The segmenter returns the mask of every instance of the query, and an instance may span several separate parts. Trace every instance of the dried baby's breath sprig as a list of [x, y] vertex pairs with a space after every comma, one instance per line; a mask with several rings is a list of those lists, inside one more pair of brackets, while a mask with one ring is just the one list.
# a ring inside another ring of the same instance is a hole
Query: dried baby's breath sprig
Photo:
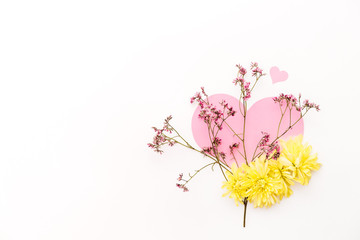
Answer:
[[[171, 125], [170, 120], [172, 119], [171, 115], [164, 120], [163, 128], [159, 129], [153, 126], [153, 128], [156, 133], [153, 139], [153, 143], [148, 143], [148, 146], [156, 152], [162, 154], [163, 152], [162, 148], [164, 145], [173, 146], [176, 144], [183, 146], [200, 153], [204, 156], [212, 160], [212, 162], [199, 169], [195, 171], [195, 174], [189, 175], [190, 179], [185, 180], [181, 174], [180, 181], [186, 181], [183, 184], [177, 183], [176, 186], [186, 192], [188, 191], [186, 184], [196, 176], [199, 172], [207, 167], [211, 166], [218, 165], [225, 176], [225, 171], [229, 169], [225, 161], [225, 153], [218, 150], [218, 146], [220, 146], [222, 140], [218, 137], [212, 138], [212, 146], [207, 149], [198, 149], [194, 147], [180, 135], [180, 133]], [[215, 126], [217, 126], [218, 132], [221, 128], [221, 124], [222, 125], [217, 117], [220, 113], [220, 111], [218, 111], [212, 107], [213, 109], [209, 112], [208, 116], [204, 116], [204, 122], [211, 124], [215, 122]], [[225, 115], [231, 115], [235, 113], [228, 105], [224, 104]], [[209, 107], [208, 101], [203, 104], [205, 109], [205, 104]], [[203, 102], [202, 98], [198, 101]], [[202, 93], [206, 95], [205, 91]]]
[[175, 139], [170, 137], [164, 133], [168, 133], [170, 134], [172, 133], [174, 129], [170, 126], [169, 122], [172, 118], [171, 114], [170, 116], [165, 119], [164, 122], [163, 127], [160, 129], [153, 127], [153, 129], [155, 132], [156, 133], [153, 139], [152, 143], [148, 143], [148, 146], [154, 150], [154, 151], [159, 153], [162, 154], [163, 152], [164, 151], [160, 148], [164, 145], [167, 145], [172, 146], [176, 144], [177, 143]]

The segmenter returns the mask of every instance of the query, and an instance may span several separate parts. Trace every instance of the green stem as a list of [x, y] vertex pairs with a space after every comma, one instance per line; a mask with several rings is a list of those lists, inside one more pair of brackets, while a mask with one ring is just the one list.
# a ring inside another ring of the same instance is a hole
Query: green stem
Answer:
[[244, 111], [244, 116], [243, 114], [244, 119], [243, 128], [243, 139], [242, 137], [243, 141], [241, 142], [243, 142], [244, 158], [247, 165], [248, 165], [247, 156], [246, 157], [245, 141], [245, 133], [246, 127], [245, 129], [246, 123], [246, 119], [247, 107], [247, 103], [244, 99], [243, 101]]
[[194, 177], [202, 170], [211, 165], [217, 164], [215, 162], [213, 163], [208, 164], [197, 170], [196, 170], [194, 175], [190, 176], [190, 179], [186, 180], [185, 184], [182, 186], [184, 186]]
[[240, 141], [244, 141], [243, 140], [233, 129], [225, 120], [225, 123], [230, 129], [234, 134], [234, 135], [238, 137]]
[[291, 114], [292, 108], [289, 108], [289, 118], [290, 118], [289, 122], [289, 126], [291, 126], [291, 121], [292, 123], [291, 118]]
[[282, 121], [283, 118], [289, 105], [287, 102], [287, 105], [284, 111], [285, 112], [282, 112], [281, 107], [281, 106], [279, 103], [281, 112], [281, 117], [279, 123], [277, 131], [277, 137], [279, 134], [279, 132]]
[[260, 78], [260, 77], [261, 76], [257, 77], [255, 82], [250, 91], [251, 93], [254, 88], [256, 84]]
[[257, 145], [252, 157], [252, 160], [250, 161], [253, 161], [255, 157], [256, 152], [259, 146], [259, 144], [262, 138], [259, 140], [259, 143]]
[[219, 164], [228, 171], [230, 171], [230, 168], [227, 166], [222, 164], [221, 162], [219, 163], [217, 159], [210, 155], [206, 154], [205, 154], [197, 149], [192, 147], [191, 145], [186, 145], [180, 142], [175, 140], [175, 142], [181, 145], [190, 149], [198, 152], [205, 155], [207, 157], [215, 161], [215, 163], [218, 163]]
[[188, 146], [191, 146], [178, 132], [172, 125], [171, 126], [169, 122], [168, 124], [176, 133]]
[[244, 199], [244, 209], [243, 222], [243, 226], [245, 229], [246, 223], [246, 218], [247, 206], [248, 202], [247, 197]]
[[[168, 137], [170, 136], [164, 135], [165, 136], [170, 139], [173, 139], [175, 142], [180, 144], [181, 145], [196, 151], [203, 154], [201, 151], [195, 148], [186, 141], [173, 126], [169, 124], [170, 127], [176, 132], [177, 136], [173, 137], [173, 138]], [[186, 145], [174, 139], [174, 138], [178, 136], [179, 137], [186, 143]], [[206, 156], [214, 160], [215, 162], [216, 160], [215, 158], [211, 156], [206, 154]]]

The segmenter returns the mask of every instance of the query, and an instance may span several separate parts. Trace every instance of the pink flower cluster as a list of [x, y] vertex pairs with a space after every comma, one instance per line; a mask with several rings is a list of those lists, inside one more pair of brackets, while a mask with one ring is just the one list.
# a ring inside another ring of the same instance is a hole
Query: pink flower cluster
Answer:
[[258, 63], [256, 62], [252, 62], [251, 64], [252, 76], [258, 76], [256, 77], [264, 76], [265, 74], [264, 75], [263, 70], [258, 67]]
[[260, 132], [264, 135], [263, 136], [259, 142], [259, 145], [258, 145], [260, 148], [261, 149], [267, 145], [269, 141], [270, 137], [270, 135], [266, 132], [262, 132], [264, 131]]
[[247, 72], [247, 70], [239, 64], [236, 65], [236, 66], [239, 70], [239, 74], [243, 76], [245, 76], [245, 75]]
[[264, 132], [262, 132], [263, 136], [259, 142], [258, 146], [266, 155], [266, 157], [267, 159], [271, 157], [271, 158], [276, 159], [279, 157], [280, 153], [280, 147], [277, 140], [269, 144], [270, 139], [270, 135], [268, 133]]
[[221, 159], [225, 161], [226, 155], [224, 152], [220, 152], [218, 149], [218, 145], [215, 145], [213, 142], [213, 146], [207, 147], [202, 148], [201, 153], [203, 153], [206, 157], [206, 155], [210, 155], [216, 157], [216, 154], [218, 154]]
[[172, 116], [170, 116], [165, 119], [164, 124], [162, 129], [159, 129], [155, 127], [152, 127], [156, 133], [154, 137], [153, 138], [153, 142], [151, 143], [146, 144], [155, 151], [161, 154], [163, 153], [163, 150], [160, 149], [162, 145], [168, 144], [169, 146], [173, 146], [175, 143], [175, 141], [171, 139], [164, 135], [164, 132], [172, 133], [173, 129], [169, 124], [169, 122], [172, 118]]
[[[188, 192], [189, 190], [185, 185], [185, 184], [176, 183], [176, 186], [181, 189], [185, 192]], [[181, 173], [177, 179], [179, 181], [183, 181], [187, 182], [187, 181], [183, 179], [183, 173]]]
[[239, 84], [241, 88], [241, 91], [244, 96], [244, 100], [248, 100], [251, 97], [250, 82], [246, 82], [244, 79], [247, 72], [247, 70], [239, 64], [238, 64], [235, 66], [239, 69], [238, 72], [238, 77], [233, 80], [233, 82], [235, 85]]
[[226, 119], [230, 117], [235, 116], [236, 111], [223, 99], [220, 103], [222, 109], [217, 108], [214, 104], [209, 103], [208, 96], [205, 92], [204, 87], [201, 88], [202, 92], [201, 93], [197, 93], [191, 98], [190, 102], [192, 103], [197, 102], [200, 107], [200, 112], [198, 116], [201, 119], [208, 125], [211, 143], [211, 146], [202, 148], [201, 153], [203, 153], [205, 156], [210, 155], [214, 157], [218, 157], [224, 160], [226, 156], [224, 152], [219, 151], [218, 148], [221, 144], [221, 138], [217, 137], [217, 133], [223, 129], [223, 124], [226, 120]]
[[226, 156], [227, 155], [223, 152], [220, 152], [218, 149], [219, 146], [221, 145], [222, 139], [221, 139], [218, 137], [214, 137], [212, 140], [212, 146], [208, 147], [204, 147], [201, 152], [206, 156], [206, 155], [210, 155], [215, 157], [217, 154], [223, 159], [221, 160], [225, 160]]
[[234, 79], [233, 82], [236, 86], [239, 82], [239, 84], [244, 95], [244, 100], [248, 100], [251, 97], [250, 82], [245, 82], [244, 78], [240, 77], [238, 77]]
[[229, 146], [230, 152], [232, 155], [234, 151], [234, 149], [238, 149], [240, 145], [240, 143], [233, 143], [233, 144]]
[[[238, 77], [233, 80], [233, 82], [235, 85], [239, 84], [241, 88], [241, 90], [243, 97], [243, 98], [246, 102], [251, 96], [250, 82], [246, 82], [245, 80], [245, 76], [247, 72], [247, 70], [239, 64], [238, 64], [235, 66], [239, 69], [238, 72]], [[258, 67], [258, 63], [254, 62], [252, 63], [251, 64], [252, 76], [254, 76], [256, 77], [256, 81], [261, 77], [265, 75], [263, 72], [263, 70]]]
[[235, 116], [236, 111], [232, 108], [234, 107], [229, 106], [229, 104], [224, 100], [223, 99], [220, 103], [221, 106], [223, 106], [224, 113], [226, 109], [226, 111], [228, 112], [226, 112], [227, 116]]
[[200, 107], [200, 112], [198, 116], [201, 119], [207, 124], [215, 124], [221, 131], [224, 118], [235, 115], [235, 110], [224, 100], [220, 103], [223, 108], [222, 110], [216, 108], [213, 104], [209, 103], [208, 99], [208, 95], [205, 92], [204, 88], [202, 87], [201, 86], [202, 94], [198, 92], [191, 98], [190, 102], [193, 103], [196, 101]]
[[176, 186], [181, 189], [184, 191], [182, 192], [188, 192], [189, 190], [184, 184], [176, 183]]
[[314, 108], [318, 111], [320, 111], [319, 105], [318, 105], [314, 103], [310, 103], [309, 100], [304, 100], [303, 105], [303, 109], [306, 108], [311, 109], [309, 108]]
[[298, 99], [296, 98], [291, 94], [285, 94], [281, 93], [278, 97], [275, 97], [273, 98], [274, 102], [277, 102], [281, 105], [279, 106], [283, 106], [284, 103], [286, 103], [286, 105], [292, 108], [292, 107], [296, 107], [294, 108], [298, 111], [302, 110], [301, 109], [301, 108], [298, 104]]
[[[282, 106], [284, 105], [284, 103], [291, 109], [293, 106], [298, 111], [305, 109], [315, 108], [318, 112], [320, 110], [319, 105], [318, 105], [314, 103], [310, 103], [308, 99], [304, 100], [302, 107], [297, 98], [296, 98], [291, 94], [285, 94], [281, 93], [278, 97], [274, 97], [273, 100], [278, 103]], [[299, 95], [299, 100], [301, 97], [301, 95]]]

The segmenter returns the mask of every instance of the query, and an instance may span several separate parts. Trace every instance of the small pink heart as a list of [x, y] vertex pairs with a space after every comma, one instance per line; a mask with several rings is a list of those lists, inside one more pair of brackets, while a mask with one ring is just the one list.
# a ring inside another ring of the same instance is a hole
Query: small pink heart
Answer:
[[275, 83], [284, 81], [288, 79], [288, 73], [285, 71], [280, 71], [278, 67], [275, 66], [270, 69], [270, 74], [272, 79], [272, 83], [275, 84]]

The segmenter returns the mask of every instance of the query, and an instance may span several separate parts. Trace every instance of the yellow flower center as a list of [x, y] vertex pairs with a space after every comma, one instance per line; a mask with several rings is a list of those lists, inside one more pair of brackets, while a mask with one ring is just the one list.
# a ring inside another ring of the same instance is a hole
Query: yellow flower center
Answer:
[[266, 181], [262, 178], [257, 181], [257, 185], [262, 188], [264, 188], [266, 184]]

